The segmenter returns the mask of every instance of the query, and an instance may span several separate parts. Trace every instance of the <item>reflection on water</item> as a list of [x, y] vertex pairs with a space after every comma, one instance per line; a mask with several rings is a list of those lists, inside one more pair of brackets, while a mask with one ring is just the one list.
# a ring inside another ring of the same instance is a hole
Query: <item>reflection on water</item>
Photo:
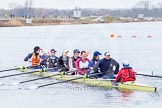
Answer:
[[134, 91], [126, 90], [122, 89], [124, 90], [119, 90], [120, 94], [121, 92], [121, 98], [122, 96], [123, 100], [128, 101], [128, 97], [130, 97], [133, 92]]

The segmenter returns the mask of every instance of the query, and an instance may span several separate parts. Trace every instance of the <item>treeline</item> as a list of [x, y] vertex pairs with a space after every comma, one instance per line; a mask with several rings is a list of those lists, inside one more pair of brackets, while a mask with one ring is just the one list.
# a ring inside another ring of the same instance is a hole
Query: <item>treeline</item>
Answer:
[[[84, 17], [91, 16], [107, 16], [124, 17], [131, 17], [135, 18], [140, 14], [144, 14], [145, 17], [162, 17], [162, 3], [152, 4], [152, 2], [148, 0], [144, 0], [136, 3], [134, 7], [130, 9], [81, 9], [83, 18]], [[16, 3], [15, 3], [11, 5], [12, 9], [10, 10], [6, 10], [0, 9], [0, 17], [8, 16], [13, 15], [16, 17], [59, 17], [72, 17], [73, 15], [73, 11], [75, 10], [62, 10], [54, 9], [36, 8], [32, 8], [31, 3], [30, 6], [26, 5], [24, 7], [26, 8], [21, 8], [24, 6], [20, 6]]]
[[[162, 8], [145, 9], [137, 8], [134, 8], [130, 9], [118, 9], [114, 10], [106, 9], [81, 9], [82, 11], [82, 15], [83, 17], [101, 15], [113, 16], [118, 17], [137, 17], [139, 13], [140, 14], [144, 14], [145, 17], [162, 17]], [[31, 11], [30, 13], [26, 12], [24, 8], [18, 8], [20, 9], [6, 10], [0, 10], [0, 16], [3, 17], [6, 15], [14, 14], [17, 17], [23, 17], [27, 16], [36, 17], [51, 17], [64, 16], [66, 17], [73, 16], [73, 11], [75, 10], [65, 10], [51, 9], [35, 8], [31, 9]]]

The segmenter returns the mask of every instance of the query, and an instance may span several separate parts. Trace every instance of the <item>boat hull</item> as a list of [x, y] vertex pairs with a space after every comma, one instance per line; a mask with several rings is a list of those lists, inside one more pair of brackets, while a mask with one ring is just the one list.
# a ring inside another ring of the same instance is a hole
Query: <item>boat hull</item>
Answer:
[[[114, 81], [109, 80], [99, 79], [81, 78], [83, 79], [79, 79], [71, 81], [71, 82], [75, 83], [79, 83], [94, 87], [110, 88], [124, 89], [131, 90], [135, 90], [149, 92], [156, 92], [157, 88], [156, 90], [156, 87], [154, 87], [146, 85], [140, 84], [135, 82], [131, 82], [121, 83], [120, 82], [114, 85]], [[63, 81], [76, 78], [81, 76], [75, 75], [60, 75], [62, 74], [55, 76], [49, 78], [61, 81]], [[38, 72], [34, 73], [31, 73], [34, 75], [43, 77], [50, 76], [54, 74], [58, 74], [58, 72]]]

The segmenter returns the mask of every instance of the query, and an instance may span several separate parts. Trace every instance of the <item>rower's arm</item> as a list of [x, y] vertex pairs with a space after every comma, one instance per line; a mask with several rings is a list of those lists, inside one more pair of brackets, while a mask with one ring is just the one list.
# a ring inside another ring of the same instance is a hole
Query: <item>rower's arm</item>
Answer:
[[118, 74], [120, 65], [119, 64], [116, 60], [112, 59], [113, 64], [115, 65], [115, 69], [114, 74], [118, 75], [116, 74]]
[[136, 80], [136, 76], [134, 70], [133, 69], [129, 69], [131, 70], [133, 75], [134, 81]]
[[28, 61], [30, 58], [31, 60], [32, 54], [33, 53], [29, 54], [24, 58], [24, 61]]
[[70, 57], [69, 62], [69, 68], [72, 69], [73, 69], [73, 61]]
[[122, 74], [122, 70], [121, 69], [117, 75], [116, 80], [116, 82], [120, 82]]
[[61, 56], [58, 60], [58, 67], [61, 68], [63, 67], [62, 60]]
[[55, 65], [56, 66], [58, 66], [58, 58], [56, 58]]
[[99, 64], [100, 66], [100, 61], [98, 61], [96, 65], [95, 65], [93, 69], [95, 71], [93, 72], [98, 72]]
[[119, 66], [120, 68], [119, 63], [116, 63], [116, 68], [114, 74], [118, 74], [119, 70]]
[[77, 59], [75, 63], [75, 66], [78, 71], [80, 69], [79, 65], [79, 61], [81, 60]]

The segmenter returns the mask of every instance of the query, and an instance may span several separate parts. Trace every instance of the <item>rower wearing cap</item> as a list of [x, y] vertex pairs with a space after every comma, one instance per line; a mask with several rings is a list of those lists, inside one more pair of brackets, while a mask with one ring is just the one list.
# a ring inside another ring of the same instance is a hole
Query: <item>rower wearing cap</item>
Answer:
[[73, 52], [74, 55], [70, 58], [69, 63], [70, 70], [76, 70], [76, 68], [75, 63], [78, 58], [81, 58], [79, 57], [80, 51], [78, 49], [74, 49]]
[[51, 49], [50, 51], [50, 55], [48, 56], [44, 59], [46, 67], [49, 68], [59, 67], [58, 66], [58, 57], [55, 56], [57, 51], [55, 49]]
[[40, 64], [41, 60], [40, 55], [40, 50], [42, 50], [39, 46], [35, 46], [37, 47], [34, 47], [34, 52], [27, 55], [29, 56], [25, 57], [24, 61], [28, 61], [32, 63], [30, 64], [34, 67], [32, 68], [40, 68]]
[[43, 51], [42, 49], [42, 53], [41, 57], [43, 60], [50, 55], [49, 52], [50, 51]]
[[110, 52], [105, 52], [104, 56], [105, 54], [105, 57], [104, 58], [98, 61], [94, 68], [93, 68], [95, 73], [97, 73], [101, 72], [101, 75], [94, 76], [97, 78], [103, 77], [101, 78], [106, 79], [115, 79], [115, 78], [114, 74], [118, 74], [119, 68], [119, 63], [117, 61], [110, 57]]
[[121, 69], [117, 75], [116, 80], [116, 82], [121, 82], [134, 81], [136, 80], [135, 72], [134, 71], [128, 62], [129, 61], [124, 61], [123, 64], [123, 68]]
[[95, 51], [93, 54], [93, 58], [90, 62], [88, 67], [89, 67], [91, 71], [92, 71], [94, 67], [97, 63], [99, 61], [100, 55], [101, 55], [103, 54], [98, 51]]
[[68, 53], [69, 51], [68, 50], [64, 50], [62, 56], [59, 57], [58, 61], [58, 65], [60, 69], [60, 71], [69, 71], [69, 60], [70, 56], [69, 58]]
[[81, 54], [81, 58], [78, 58], [75, 63], [75, 68], [76, 66], [77, 72], [78, 74], [83, 75], [89, 72], [88, 67], [90, 61], [87, 57], [87, 55], [86, 51], [82, 51]]

